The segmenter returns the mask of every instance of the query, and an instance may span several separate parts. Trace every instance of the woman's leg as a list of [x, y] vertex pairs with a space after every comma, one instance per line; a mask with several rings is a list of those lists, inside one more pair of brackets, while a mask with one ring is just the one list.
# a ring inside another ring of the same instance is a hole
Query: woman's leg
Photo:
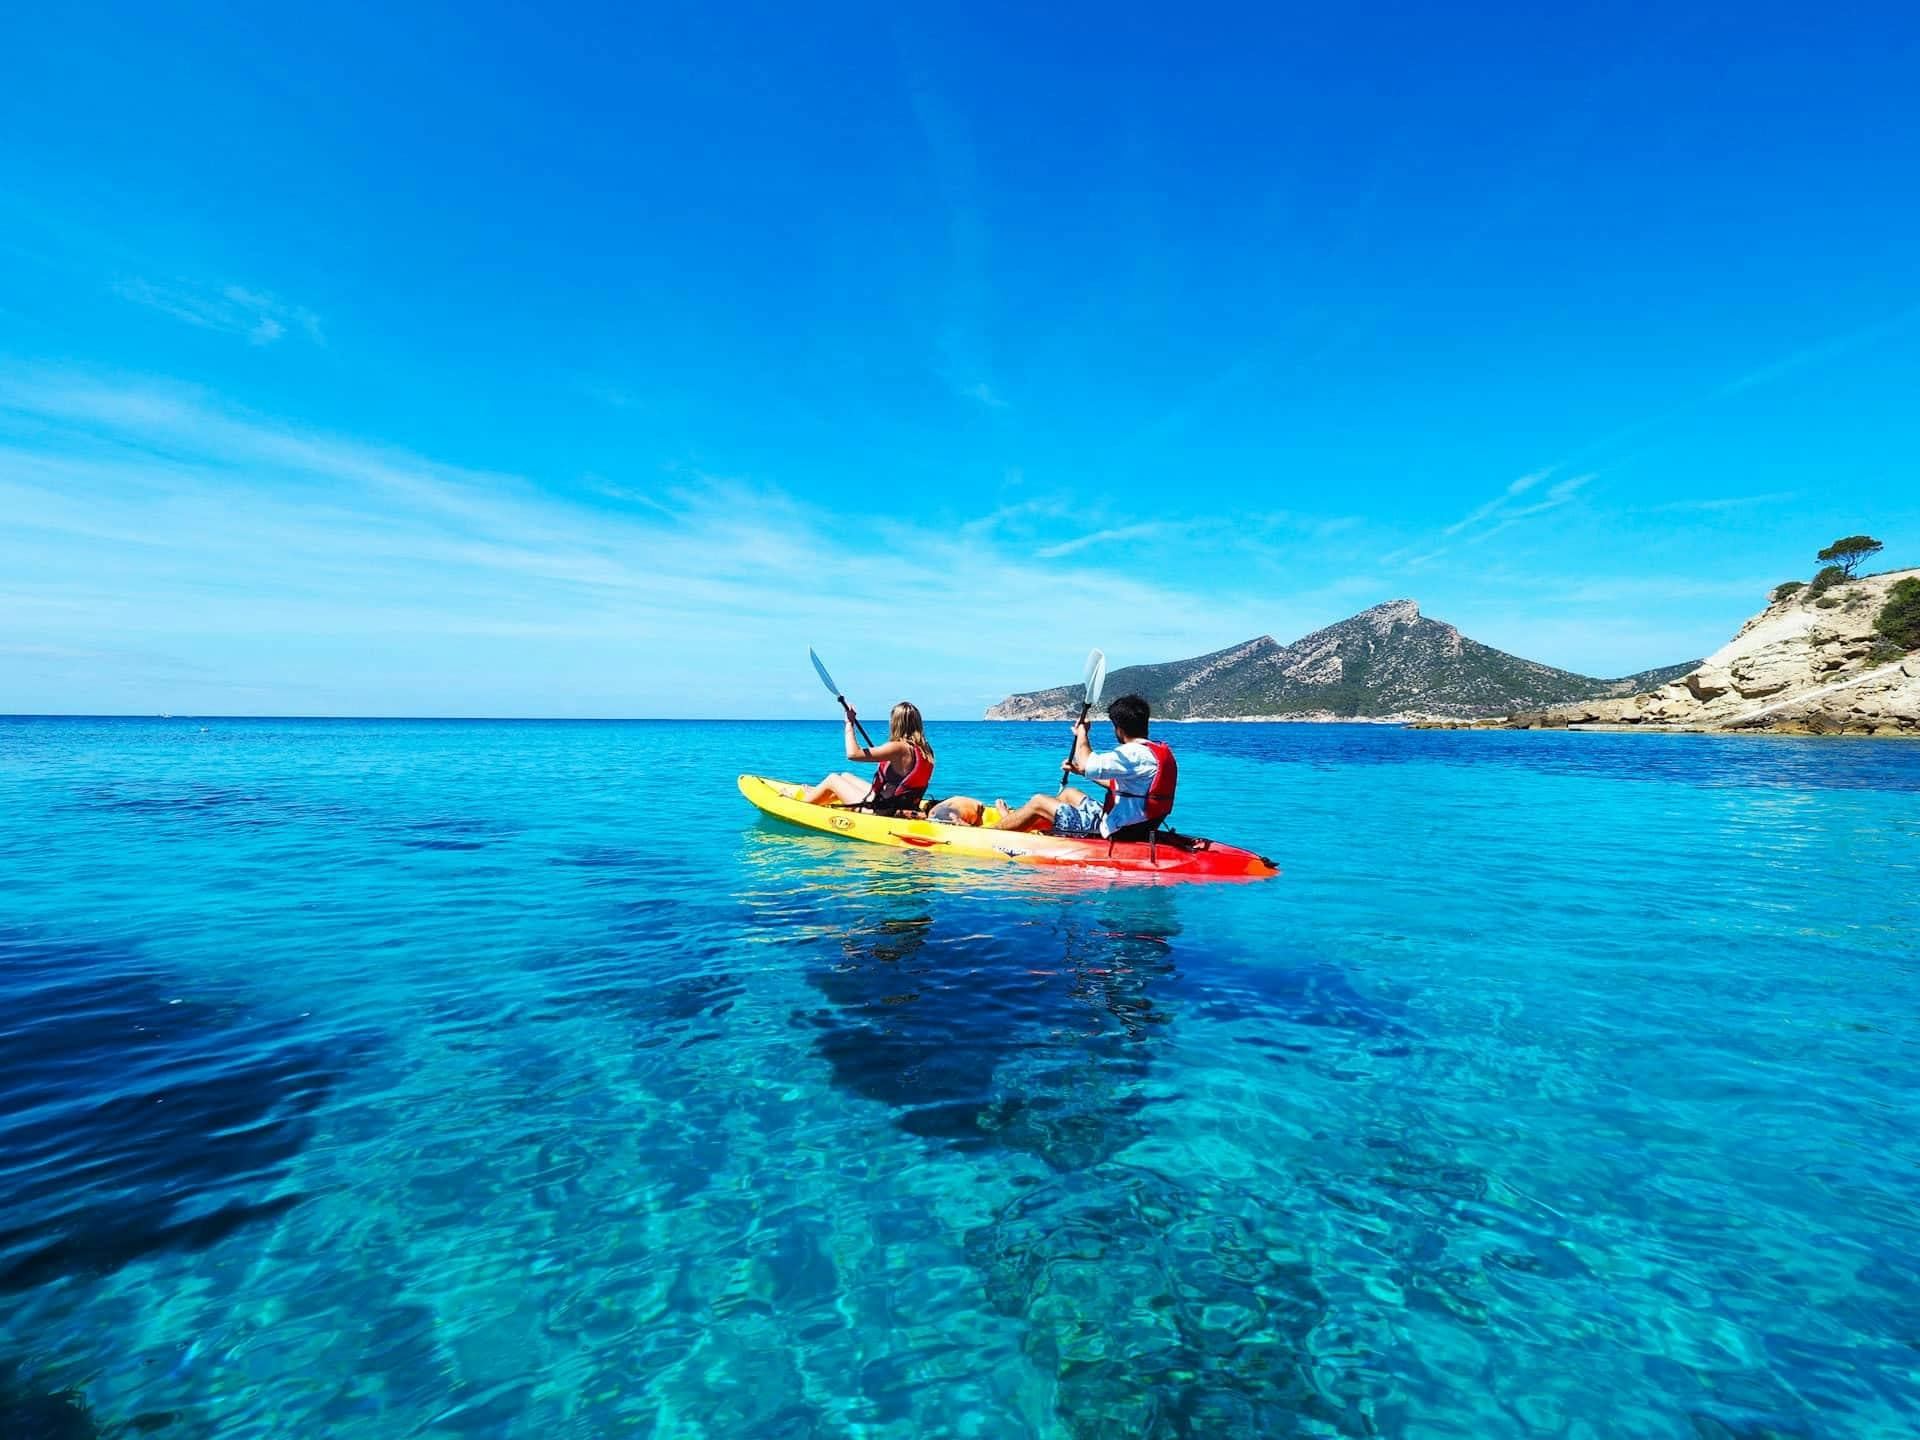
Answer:
[[843, 772], [829, 777], [828, 782], [833, 788], [832, 800], [844, 805], [857, 805], [871, 797], [873, 787], [868, 779], [847, 772]]
[[859, 803], [867, 797], [871, 788], [870, 783], [846, 771], [827, 775], [819, 784], [801, 796], [802, 800], [812, 804], [837, 803], [850, 805]]

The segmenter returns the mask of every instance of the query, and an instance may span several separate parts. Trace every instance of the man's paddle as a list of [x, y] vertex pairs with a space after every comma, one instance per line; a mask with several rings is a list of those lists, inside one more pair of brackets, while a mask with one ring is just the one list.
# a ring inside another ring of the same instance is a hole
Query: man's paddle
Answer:
[[[1084, 725], [1091, 710], [1098, 702], [1104, 684], [1106, 664], [1103, 652], [1096, 648], [1089, 653], [1083, 685], [1083, 703], [1079, 724]], [[1075, 743], [1071, 741], [1067, 759], [1063, 764], [1060, 784], [1064, 788], [1071, 772]]]
[[852, 708], [848, 703], [814, 650], [810, 646], [809, 655], [816, 672], [828, 691], [842, 707], [848, 719], [852, 721], [866, 746], [871, 751], [873, 744], [871, 738], [854, 715]]

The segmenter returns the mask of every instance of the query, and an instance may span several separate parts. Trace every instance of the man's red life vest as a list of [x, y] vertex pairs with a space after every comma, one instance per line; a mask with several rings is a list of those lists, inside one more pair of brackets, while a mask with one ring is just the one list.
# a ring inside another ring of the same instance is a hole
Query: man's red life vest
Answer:
[[1156, 824], [1165, 819], [1173, 809], [1177, 785], [1177, 762], [1170, 747], [1163, 743], [1147, 740], [1141, 740], [1156, 757], [1157, 769], [1144, 800], [1145, 816], [1149, 823]]
[[[1170, 747], [1163, 743], [1147, 739], [1135, 742], [1145, 746], [1155, 756], [1156, 772], [1143, 798], [1146, 825], [1157, 825], [1172, 812], [1177, 788], [1177, 762]], [[1104, 781], [1108, 791], [1103, 810], [1109, 813], [1121, 793], [1118, 781]], [[1138, 792], [1124, 792], [1132, 795]]]
[[933, 770], [933, 760], [920, 746], [910, 745], [914, 758], [914, 765], [902, 776], [897, 775], [890, 763], [883, 763], [876, 770], [872, 788], [873, 800], [877, 802], [900, 798], [918, 800], [924, 793], [930, 783]]

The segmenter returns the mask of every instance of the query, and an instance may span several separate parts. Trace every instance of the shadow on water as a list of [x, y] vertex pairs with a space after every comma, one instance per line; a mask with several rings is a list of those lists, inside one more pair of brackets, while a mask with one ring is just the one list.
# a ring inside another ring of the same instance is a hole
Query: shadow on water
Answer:
[[[1085, 1166], [1130, 1143], [1137, 1133], [1154, 1032], [1165, 1022], [1151, 988], [1169, 972], [1178, 923], [1172, 891], [1157, 889], [1082, 898], [1032, 917], [949, 894], [891, 892], [854, 906], [844, 926], [812, 946], [805, 978], [828, 1003], [795, 1019], [809, 1028], [838, 1088], [889, 1107], [899, 1129], [961, 1150], [1013, 1149], [1034, 1155], [1056, 1169]], [[1133, 912], [1121, 920], [1103, 912], [1118, 903]]]
[[274, 1219], [303, 1197], [271, 1192], [311, 1133], [313, 1113], [338, 1083], [348, 1057], [326, 1054], [286, 1020], [264, 1020], [168, 993], [163, 974], [127, 952], [0, 935], [0, 966], [9, 976], [10, 1010], [0, 1036], [0, 1092], [8, 1097], [8, 1118], [0, 1126], [0, 1169], [10, 1180], [0, 1204], [0, 1291], [18, 1291], [65, 1277], [97, 1277], [159, 1252], [205, 1250], [250, 1224]]
[[1090, 1165], [1132, 1143], [1159, 1039], [1180, 1016], [1244, 1022], [1237, 1042], [1272, 1050], [1311, 1048], [1288, 1034], [1297, 1026], [1348, 1031], [1392, 1055], [1404, 1049], [1404, 1030], [1391, 1004], [1362, 994], [1332, 964], [1303, 960], [1249, 966], [1225, 961], [1197, 946], [1180, 947], [1179, 887], [1119, 886], [1060, 896], [1044, 907], [998, 904], [936, 884], [905, 890], [891, 883], [866, 895], [844, 895], [843, 920], [808, 940], [807, 981], [829, 1003], [795, 1019], [810, 1028], [839, 1088], [890, 1108], [901, 1130], [963, 1149], [1011, 1148], [1030, 1152], [1060, 1170]]
[[1359, 992], [1334, 965], [1295, 956], [1250, 965], [1184, 935], [1178, 887], [1120, 886], [1061, 894], [1041, 906], [889, 881], [867, 893], [841, 893], [844, 922], [809, 941], [806, 978], [826, 1003], [798, 1016], [841, 1090], [887, 1107], [897, 1128], [966, 1158], [1037, 1159], [1045, 1169], [1020, 1173], [993, 1219], [964, 1233], [964, 1252], [993, 1309], [1022, 1325], [1027, 1359], [1051, 1379], [1054, 1411], [1066, 1433], [1081, 1437], [1175, 1437], [1377, 1433], [1374, 1413], [1314, 1361], [1330, 1308], [1291, 1216], [1273, 1209], [1259, 1188], [1211, 1173], [1194, 1150], [1191, 1171], [1166, 1163], [1167, 1145], [1182, 1145], [1177, 1114], [1155, 1115], [1178, 1097], [1193, 1056], [1175, 1057], [1182, 1027], [1191, 1023], [1272, 1051], [1312, 1051], [1311, 1031], [1380, 1057], [1404, 1054], [1413, 1040], [1395, 1006]]
[[0, 1363], [0, 1434], [11, 1440], [98, 1440], [102, 1433], [78, 1391], [50, 1389], [39, 1380]]
[[[667, 1092], [623, 1123], [635, 1154], [650, 1157], [647, 1205], [654, 1214], [699, 1218], [701, 1243], [657, 1254], [677, 1274], [644, 1343], [648, 1366], [722, 1405], [700, 1358], [726, 1352], [735, 1366], [770, 1365], [751, 1404], [731, 1385], [723, 1399], [739, 1433], [819, 1433], [802, 1378], [778, 1370], [779, 1334], [799, 1326], [820, 1351], [849, 1340], [847, 1312], [891, 1287], [858, 1285], [834, 1257], [832, 1217], [803, 1183], [776, 1209], [768, 1201], [794, 1183], [779, 1161], [757, 1167], [755, 1193], [741, 1190], [737, 1147], [786, 1120], [779, 1091], [702, 1085], [755, 1020], [754, 995], [801, 981], [812, 994], [786, 1013], [839, 1095], [872, 1108], [951, 1167], [940, 1190], [995, 1198], [959, 1226], [904, 1194], [875, 1213], [875, 1234], [963, 1261], [950, 1278], [1008, 1322], [1065, 1435], [1158, 1437], [1376, 1433], [1382, 1416], [1367, 1383], [1325, 1358], [1346, 1346], [1299, 1216], [1273, 1202], [1273, 1176], [1238, 1177], [1183, 1132], [1197, 1046], [1247, 1045], [1275, 1066], [1336, 1066], [1343, 1055], [1393, 1056], [1417, 1042], [1404, 1015], [1318, 956], [1224, 952], [1194, 917], [1209, 913], [1180, 887], [1127, 885], [1034, 889], [890, 856], [842, 863], [831, 848], [802, 876], [767, 868], [725, 908], [662, 889], [612, 898], [606, 944], [554, 954], [541, 963], [567, 982], [543, 994], [533, 1019], [614, 1013], [634, 1022], [633, 1056]], [[629, 1206], [586, 1155], [543, 1151], [537, 1171], [555, 1206]], [[874, 1419], [914, 1413], [891, 1369], [928, 1358], [918, 1349], [873, 1364], [859, 1382]], [[1432, 1165], [1415, 1153], [1379, 1153], [1416, 1190]], [[620, 874], [626, 857], [609, 851], [580, 859], [585, 870]]]

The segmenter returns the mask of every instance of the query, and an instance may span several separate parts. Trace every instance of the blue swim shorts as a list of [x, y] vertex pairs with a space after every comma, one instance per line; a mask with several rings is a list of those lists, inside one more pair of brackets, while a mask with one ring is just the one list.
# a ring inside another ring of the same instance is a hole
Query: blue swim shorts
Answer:
[[1099, 835], [1103, 815], [1102, 804], [1090, 797], [1083, 797], [1079, 802], [1071, 804], [1063, 802], [1056, 809], [1050, 831], [1054, 835], [1072, 838]]

